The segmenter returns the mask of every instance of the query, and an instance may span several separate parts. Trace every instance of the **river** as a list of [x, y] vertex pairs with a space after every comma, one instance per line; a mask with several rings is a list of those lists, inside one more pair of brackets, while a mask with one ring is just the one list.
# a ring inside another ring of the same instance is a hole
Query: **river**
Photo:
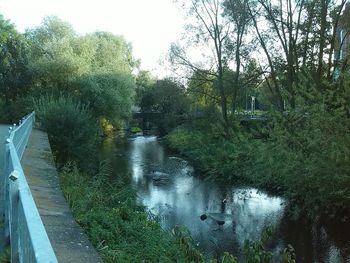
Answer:
[[[283, 248], [290, 244], [295, 248], [298, 263], [323, 262], [350, 263], [350, 226], [338, 224], [329, 225], [309, 224], [302, 218], [291, 218], [286, 212], [286, 201], [281, 197], [272, 195], [254, 188], [231, 185], [224, 185], [204, 180], [198, 175], [189, 162], [168, 150], [161, 144], [156, 136], [141, 136], [134, 138], [113, 140], [108, 138], [103, 145], [103, 156], [110, 158], [115, 172], [128, 172], [132, 178], [132, 183], [137, 193], [137, 201], [158, 218], [161, 225], [165, 230], [170, 230], [176, 225], [185, 225], [189, 230], [195, 242], [202, 251], [213, 257], [218, 257], [226, 251], [230, 252], [241, 260], [243, 259], [243, 249], [245, 240], [255, 240], [259, 238], [262, 231], [266, 226], [273, 226], [275, 232], [268, 248], [275, 253], [274, 262], [279, 262], [278, 257], [282, 252]], [[200, 216], [204, 214], [208, 217], [204, 220]]]

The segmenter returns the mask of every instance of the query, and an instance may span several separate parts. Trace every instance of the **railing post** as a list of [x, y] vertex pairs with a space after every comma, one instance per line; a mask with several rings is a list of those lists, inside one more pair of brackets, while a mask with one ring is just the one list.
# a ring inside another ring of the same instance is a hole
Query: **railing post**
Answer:
[[13, 170], [9, 176], [10, 203], [11, 214], [10, 221], [10, 228], [11, 238], [10, 242], [11, 246], [11, 263], [18, 263], [19, 261], [19, 254], [18, 245], [19, 241], [18, 228], [18, 208], [19, 200], [18, 187], [18, 183], [17, 179], [19, 178], [20, 174], [17, 170]]
[[9, 218], [10, 214], [9, 205], [9, 189], [8, 178], [10, 167], [10, 159], [9, 161], [10, 155], [10, 146], [11, 140], [8, 138], [6, 141], [5, 161], [4, 174], [2, 180], [3, 178], [4, 189], [3, 193], [4, 197], [4, 227], [5, 243], [9, 245], [10, 239], [10, 234], [9, 223], [10, 219]]

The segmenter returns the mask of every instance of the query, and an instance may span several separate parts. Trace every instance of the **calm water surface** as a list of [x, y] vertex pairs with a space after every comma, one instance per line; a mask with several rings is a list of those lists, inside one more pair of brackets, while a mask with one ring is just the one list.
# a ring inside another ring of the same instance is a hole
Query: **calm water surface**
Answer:
[[[111, 158], [115, 171], [128, 171], [132, 177], [133, 184], [137, 192], [138, 202], [158, 217], [163, 228], [170, 230], [176, 225], [186, 225], [196, 243], [207, 254], [217, 257], [227, 250], [242, 260], [243, 245], [245, 240], [257, 240], [265, 226], [274, 226], [276, 232], [270, 245], [270, 249], [278, 256], [287, 244], [292, 244], [296, 251], [297, 257], [297, 262], [341, 262], [350, 263], [350, 226], [336, 224], [332, 226], [310, 225], [304, 222], [303, 218], [291, 220], [285, 213], [285, 200], [281, 197], [270, 195], [255, 188], [239, 187], [232, 185], [223, 185], [203, 180], [186, 160], [168, 151], [163, 147], [155, 136], [145, 137], [141, 136], [131, 139], [119, 140], [106, 140], [103, 149], [104, 156]], [[209, 217], [205, 220], [199, 219], [201, 214], [205, 214]]]

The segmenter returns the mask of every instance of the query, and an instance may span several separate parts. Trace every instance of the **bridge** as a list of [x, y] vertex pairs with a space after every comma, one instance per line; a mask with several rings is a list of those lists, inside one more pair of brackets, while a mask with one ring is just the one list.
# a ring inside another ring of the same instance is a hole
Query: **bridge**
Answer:
[[0, 173], [2, 182], [0, 186], [0, 207], [3, 217], [3, 225], [0, 229], [0, 245], [3, 251], [6, 246], [10, 246], [11, 262], [36, 262], [40, 263], [77, 262], [98, 263], [103, 262], [80, 227], [75, 221], [67, 203], [60, 189], [57, 172], [55, 168], [47, 134], [37, 129], [33, 129], [35, 122], [35, 112], [24, 117], [16, 126], [0, 125]]

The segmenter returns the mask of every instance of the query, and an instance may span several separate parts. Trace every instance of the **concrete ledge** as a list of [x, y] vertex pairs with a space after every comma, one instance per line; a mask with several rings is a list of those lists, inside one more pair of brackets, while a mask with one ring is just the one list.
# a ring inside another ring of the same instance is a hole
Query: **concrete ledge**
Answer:
[[98, 254], [80, 227], [75, 221], [67, 203], [59, 186], [58, 175], [54, 163], [47, 135], [45, 132], [35, 129], [34, 128], [29, 139], [28, 145], [24, 153], [22, 161], [22, 165], [35, 202], [57, 258], [58, 262], [77, 263], [98, 263], [102, 261]]

